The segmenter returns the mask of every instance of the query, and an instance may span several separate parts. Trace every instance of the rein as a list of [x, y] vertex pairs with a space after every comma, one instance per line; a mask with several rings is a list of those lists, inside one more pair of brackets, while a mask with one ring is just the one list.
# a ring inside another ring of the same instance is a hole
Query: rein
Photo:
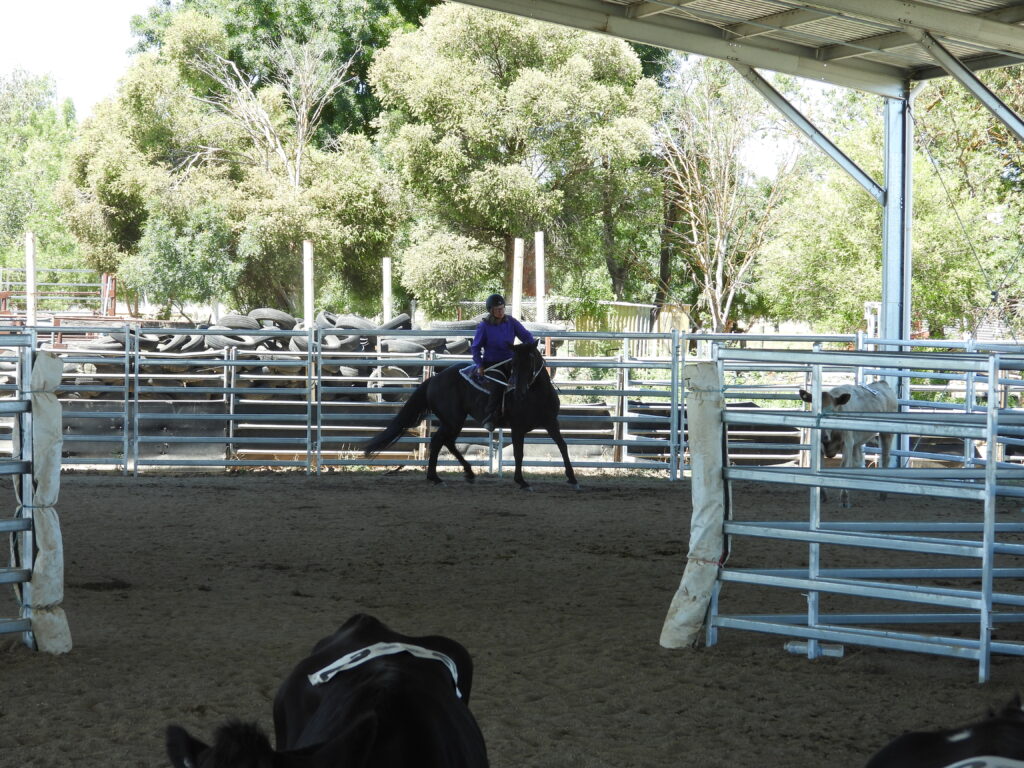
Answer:
[[[537, 365], [532, 370], [527, 383], [527, 391], [532, 386], [540, 374], [544, 369], [546, 367], [543, 359], [539, 355], [532, 361]], [[514, 369], [510, 378], [510, 386], [511, 384], [511, 379], [518, 375], [519, 371]], [[508, 388], [514, 391], [515, 387], [511, 386]]]

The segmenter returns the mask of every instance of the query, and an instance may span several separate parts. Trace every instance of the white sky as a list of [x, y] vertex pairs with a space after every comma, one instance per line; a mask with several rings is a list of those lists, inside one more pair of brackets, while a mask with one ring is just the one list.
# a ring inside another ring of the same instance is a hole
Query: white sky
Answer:
[[136, 42], [130, 32], [130, 20], [133, 15], [141, 14], [156, 3], [152, 0], [0, 0], [0, 73], [7, 75], [17, 67], [38, 75], [49, 74], [55, 79], [59, 101], [70, 98], [74, 101], [78, 120], [86, 118], [96, 103], [113, 94], [130, 61], [127, 51]]

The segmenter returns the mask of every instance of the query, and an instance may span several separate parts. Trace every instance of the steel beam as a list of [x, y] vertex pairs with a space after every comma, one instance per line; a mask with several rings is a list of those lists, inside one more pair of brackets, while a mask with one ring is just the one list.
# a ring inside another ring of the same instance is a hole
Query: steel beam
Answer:
[[869, 61], [855, 61], [832, 63], [818, 61], [814, 47], [758, 37], [740, 41], [731, 39], [729, 33], [710, 24], [662, 14], [648, 21], [627, 17], [628, 7], [596, 0], [459, 0], [466, 4], [608, 35], [644, 44], [706, 56], [851, 88], [894, 98], [902, 97], [905, 76], [900, 68]]
[[831, 158], [881, 204], [885, 205], [885, 190], [877, 183], [818, 129], [798, 110], [789, 103], [773, 86], [751, 67], [745, 65], [733, 63], [733, 67], [773, 106], [796, 127], [816, 146]]
[[1006, 51], [1024, 54], [1024, 30], [1017, 26], [993, 19], [908, 0], [825, 0], [818, 2], [813, 1], [805, 4], [828, 11], [838, 11], [855, 18], [873, 20], [903, 28], [909, 32], [913, 29], [924, 30], [946, 37], [988, 47], [998, 51]]
[[[832, 61], [860, 55], [872, 51], [881, 51], [913, 45], [917, 40], [905, 31], [901, 31], [871, 36], [820, 48], [820, 59], [828, 61]], [[977, 17], [1007, 24], [1014, 25], [1024, 20], [1024, 4], [980, 13]]]
[[[956, 79], [1020, 140], [1024, 143], [1024, 121], [1011, 109], [1007, 106], [978, 79], [976, 75], [940, 44], [931, 34], [913, 29], [910, 33], [949, 75]], [[1024, 38], [1024, 29], [1020, 32]]]

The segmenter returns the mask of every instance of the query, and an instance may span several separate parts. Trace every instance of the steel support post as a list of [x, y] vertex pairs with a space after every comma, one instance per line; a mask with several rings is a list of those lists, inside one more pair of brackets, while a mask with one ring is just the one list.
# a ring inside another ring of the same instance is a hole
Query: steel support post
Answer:
[[[884, 149], [886, 194], [883, 209], [882, 286], [882, 300], [880, 318], [880, 337], [884, 339], [908, 340], [911, 336], [910, 318], [912, 274], [911, 257], [912, 186], [912, 145], [913, 140], [909, 90], [905, 90], [904, 99], [886, 98], [884, 114]], [[895, 388], [899, 400], [910, 399], [910, 383], [908, 378], [900, 377]], [[909, 447], [909, 436], [903, 433], [899, 438], [899, 449], [905, 454]]]
[[882, 287], [881, 337], [887, 339], [910, 339], [911, 237], [911, 189], [912, 126], [910, 118], [909, 93], [902, 99], [885, 99], [885, 143], [884, 147], [886, 192], [883, 213]]

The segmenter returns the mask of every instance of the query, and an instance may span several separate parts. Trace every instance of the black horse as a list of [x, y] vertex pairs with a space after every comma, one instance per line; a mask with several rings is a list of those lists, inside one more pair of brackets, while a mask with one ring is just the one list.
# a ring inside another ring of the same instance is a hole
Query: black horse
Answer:
[[[488, 395], [474, 386], [461, 373], [461, 366], [454, 364], [420, 384], [387, 428], [368, 442], [364, 449], [364, 455], [369, 456], [387, 448], [407, 430], [419, 424], [429, 411], [435, 415], [439, 425], [431, 437], [427, 479], [436, 484], [443, 482], [436, 471], [438, 456], [442, 446], [447, 447], [463, 467], [465, 479], [472, 483], [475, 478], [474, 471], [455, 445], [468, 415], [483, 423]], [[515, 482], [524, 490], [531, 490], [521, 473], [526, 433], [543, 427], [561, 451], [568, 483], [574, 487], [579, 488], [558, 422], [560, 401], [535, 342], [513, 346], [511, 369], [512, 388], [506, 395], [503, 416], [495, 426], [510, 426], [515, 460]]]

